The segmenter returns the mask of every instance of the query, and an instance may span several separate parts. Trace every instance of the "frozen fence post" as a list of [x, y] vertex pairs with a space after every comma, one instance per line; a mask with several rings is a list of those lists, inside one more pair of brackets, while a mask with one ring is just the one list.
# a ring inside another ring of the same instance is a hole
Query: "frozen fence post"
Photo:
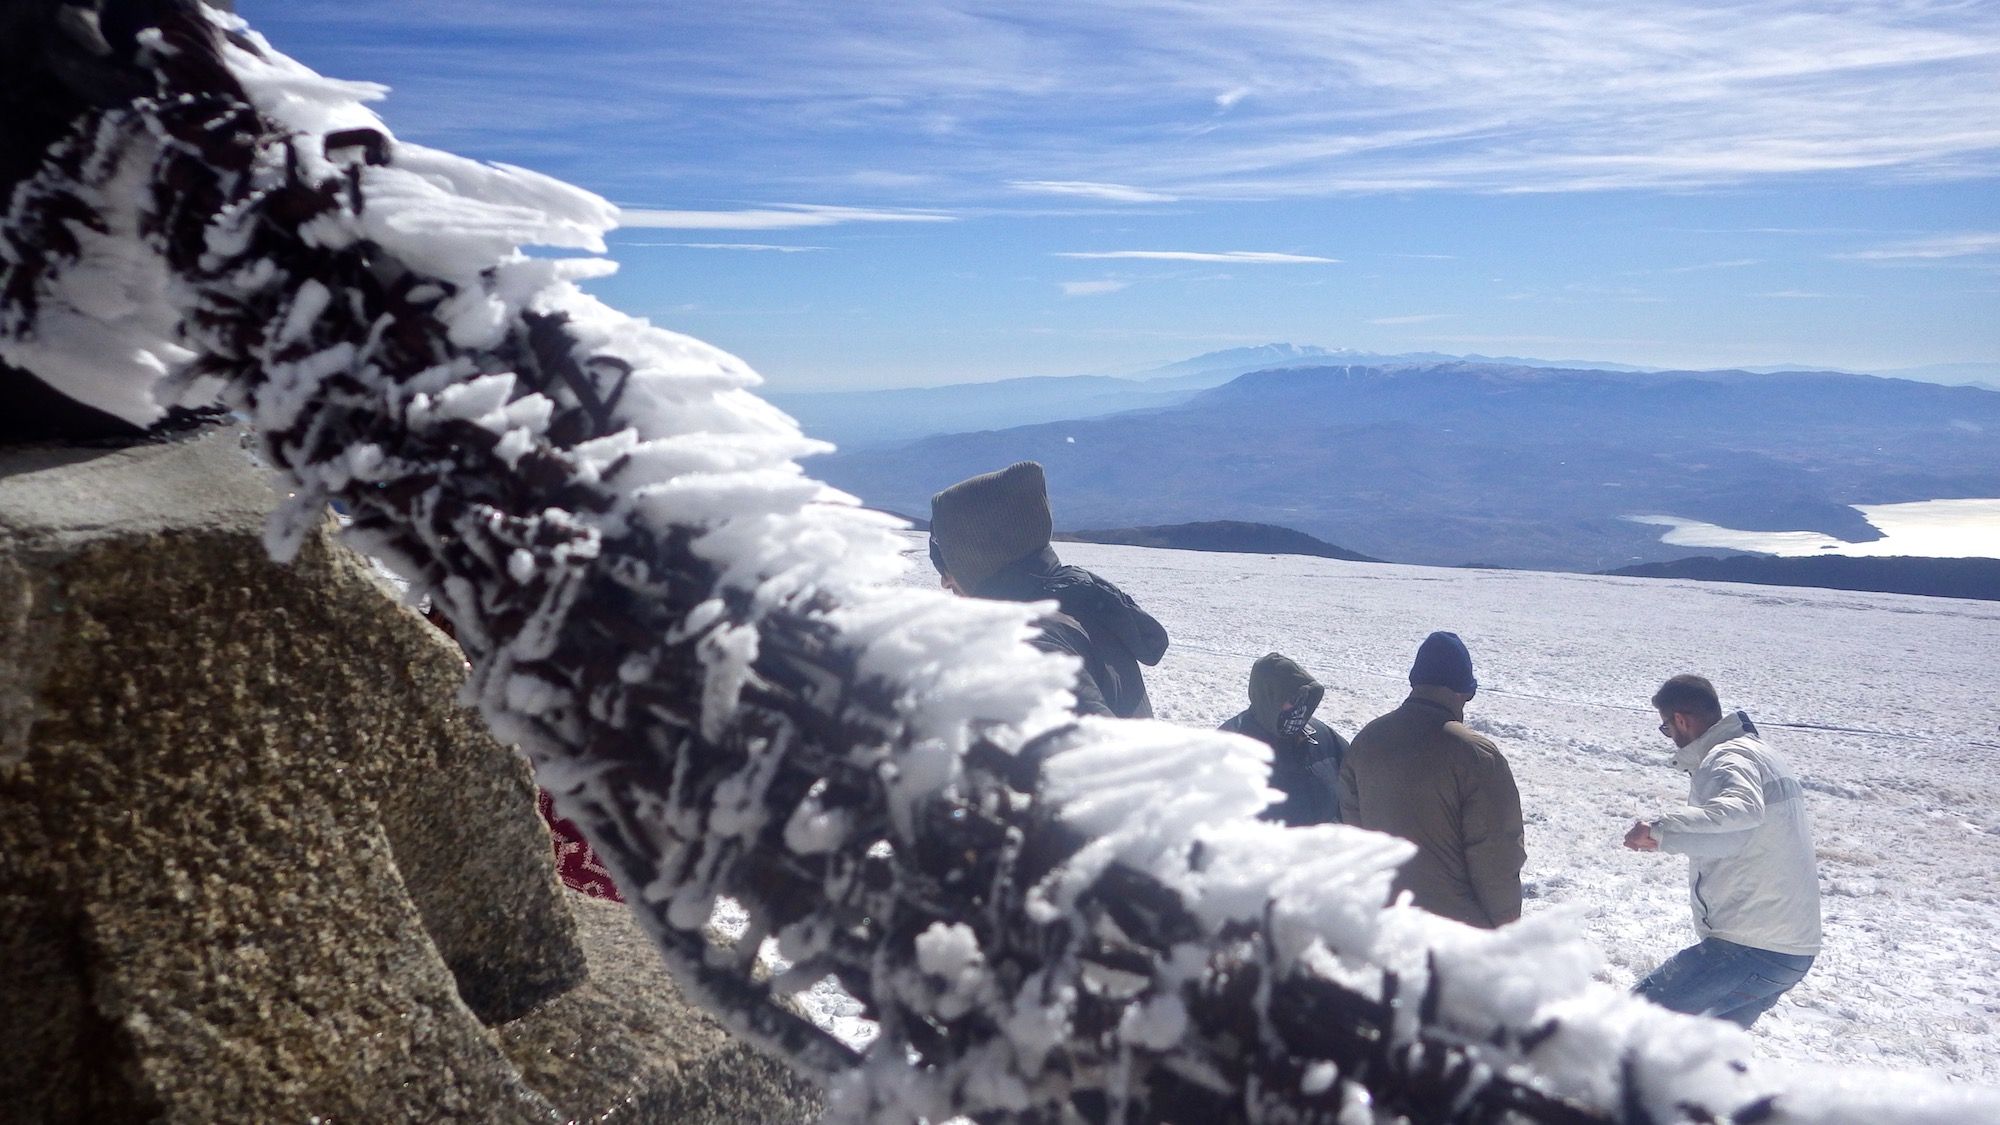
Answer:
[[[575, 287], [604, 263], [522, 256], [527, 243], [600, 252], [615, 209], [567, 185], [398, 142], [362, 103], [379, 90], [321, 78], [272, 50], [236, 19], [181, 4], [0, 2], [0, 22], [15, 43], [21, 117], [47, 127], [8, 135], [9, 206], [0, 219], [0, 358], [131, 422], [150, 422], [160, 398], [213, 388], [249, 420], [297, 490], [269, 525], [271, 551], [285, 558], [335, 497], [352, 513], [351, 539], [395, 567], [448, 615], [474, 666], [468, 691], [496, 732], [519, 743], [603, 856], [680, 980], [741, 1032], [830, 1085], [834, 1116], [852, 1120], [1411, 1120], [1582, 1122], [1807, 1120], [1733, 1062], [1742, 1041], [1586, 990], [1575, 958], [1530, 942], [1427, 950], [1428, 922], [1379, 905], [1404, 845], [1345, 829], [1284, 830], [1249, 819], [1262, 800], [1262, 768], [1236, 740], [1163, 726], [1067, 720], [1068, 666], [1026, 647], [1027, 610], [890, 588], [890, 526], [802, 475], [793, 459], [815, 447], [747, 390], [755, 377], [732, 357], [609, 311]], [[864, 1003], [883, 1033], [864, 1058], [774, 1000], [776, 992], [830, 975]], [[750, 924], [733, 949], [714, 949], [701, 932], [720, 896], [742, 903]], [[1512, 981], [1511, 995], [1453, 983], [1474, 958]], [[795, 966], [774, 983], [755, 964], [767, 936]], [[1683, 1025], [1696, 1039], [1673, 1053], [1649, 1050]]]

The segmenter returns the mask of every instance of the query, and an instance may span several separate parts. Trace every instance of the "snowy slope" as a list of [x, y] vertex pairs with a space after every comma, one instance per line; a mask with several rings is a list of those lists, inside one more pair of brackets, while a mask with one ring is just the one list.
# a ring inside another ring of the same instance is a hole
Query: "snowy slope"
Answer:
[[[1772, 1058], [1924, 1071], [1988, 1085], [2000, 1083], [2000, 731], [1991, 702], [2000, 694], [2000, 604], [1889, 595], [1540, 573], [1419, 568], [1282, 556], [1233, 555], [1063, 543], [1062, 557], [1114, 578], [1170, 628], [1174, 646], [1147, 679], [1161, 719], [1209, 727], [1241, 709], [1250, 662], [1272, 648], [1299, 659], [1328, 686], [1319, 716], [1346, 735], [1402, 699], [1409, 658], [1430, 629], [1455, 629], [1469, 642], [1483, 687], [1467, 718], [1501, 745], [1515, 769], [1528, 821], [1527, 915], [1572, 911], [1604, 958], [1597, 977], [1622, 987], [1692, 939], [1682, 858], [1626, 852], [1619, 841], [1634, 817], [1679, 802], [1686, 790], [1646, 700], [1666, 675], [1694, 669], [1715, 679], [1727, 706], [1745, 708], [1806, 781], [1821, 861], [1827, 947], [1814, 971], [1753, 1033]], [[910, 535], [911, 584], [934, 582], [919, 535]]]

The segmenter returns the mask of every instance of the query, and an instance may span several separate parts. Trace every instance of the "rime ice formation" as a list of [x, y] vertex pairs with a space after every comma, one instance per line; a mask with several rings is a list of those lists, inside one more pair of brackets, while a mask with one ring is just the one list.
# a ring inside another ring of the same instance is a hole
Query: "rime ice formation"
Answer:
[[[576, 286], [607, 263], [526, 256], [523, 245], [597, 251], [616, 211], [596, 197], [520, 169], [484, 165], [397, 141], [365, 105], [375, 88], [324, 79], [274, 51], [237, 19], [170, 4], [125, 60], [156, 92], [127, 106], [85, 112], [0, 217], [0, 355], [129, 420], [211, 387], [252, 423], [296, 490], [268, 524], [272, 554], [287, 558], [335, 497], [353, 514], [347, 537], [388, 564], [449, 617], [474, 666], [467, 693], [496, 731], [529, 753], [563, 814], [583, 826], [682, 982], [737, 1030], [827, 1083], [833, 1120], [1600, 1121], [1945, 1122], [2000, 1110], [1991, 1092], [1808, 1075], [1756, 1064], [1736, 1029], [1659, 1012], [1589, 982], [1590, 956], [1573, 928], [1552, 920], [1488, 935], [1381, 902], [1405, 844], [1343, 827], [1289, 830], [1249, 819], [1266, 798], [1264, 762], [1245, 740], [1157, 723], [1069, 719], [1071, 664], [1027, 647], [1033, 609], [898, 588], [894, 525], [803, 475], [794, 460], [816, 446], [749, 391], [756, 377], [732, 356], [609, 310]], [[831, 976], [866, 1007], [881, 1033], [860, 1053], [772, 1001], [774, 992]], [[746, 920], [733, 947], [711, 948], [702, 933], [726, 896]], [[767, 938], [793, 966], [774, 983], [756, 971]]]

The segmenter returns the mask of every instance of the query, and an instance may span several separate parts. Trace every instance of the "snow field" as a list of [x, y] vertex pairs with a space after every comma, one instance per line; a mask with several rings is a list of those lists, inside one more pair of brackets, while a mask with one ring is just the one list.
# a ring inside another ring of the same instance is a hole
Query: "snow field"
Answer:
[[[1667, 675], [1693, 670], [1714, 679], [1727, 707], [1746, 709], [1808, 787], [1821, 873], [1826, 945], [1814, 969], [1752, 1033], [1761, 1051], [1778, 1060], [1894, 1069], [2000, 1086], [2000, 725], [1990, 704], [2000, 692], [2000, 604], [1890, 595], [1559, 574], [1407, 567], [1285, 556], [1233, 555], [1065, 543], [1058, 553], [1119, 583], [1170, 629], [1173, 646], [1146, 680], [1160, 719], [1209, 728], [1243, 708], [1250, 663], [1272, 649], [1301, 661], [1328, 689], [1317, 716], [1347, 736], [1403, 699], [1409, 660], [1428, 631], [1451, 628], [1468, 642], [1482, 686], [1467, 721], [1500, 744], [1516, 774], [1527, 822], [1526, 919], [1568, 913], [1601, 956], [1594, 977], [1622, 988], [1692, 940], [1684, 858], [1628, 852], [1619, 843], [1632, 820], [1680, 804], [1687, 790], [1647, 699]], [[922, 535], [909, 534], [909, 585], [933, 584]]]

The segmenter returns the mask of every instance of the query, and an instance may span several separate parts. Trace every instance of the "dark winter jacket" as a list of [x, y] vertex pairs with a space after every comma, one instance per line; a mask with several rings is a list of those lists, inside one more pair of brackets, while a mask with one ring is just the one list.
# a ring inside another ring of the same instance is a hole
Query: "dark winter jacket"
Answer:
[[1465, 726], [1459, 697], [1445, 688], [1417, 685], [1400, 708], [1368, 724], [1354, 737], [1340, 772], [1340, 806], [1346, 823], [1397, 835], [1416, 844], [1419, 852], [1400, 869], [1393, 885], [1396, 891], [1410, 890], [1419, 908], [1487, 929], [1518, 919], [1521, 909], [1520, 871], [1525, 859], [1523, 821], [1518, 792], [1507, 762], [1494, 743]]
[[1163, 626], [1113, 583], [1082, 568], [1063, 564], [1051, 548], [1043, 548], [1006, 565], [969, 593], [979, 597], [1020, 602], [1055, 600], [1060, 611], [1041, 620], [1042, 632], [1032, 643], [1046, 651], [1063, 652], [1079, 657], [1083, 665], [1078, 687], [1079, 713], [1148, 719], [1153, 714], [1139, 665], [1156, 665], [1165, 653], [1169, 640]]
[[1297, 663], [1275, 651], [1256, 661], [1249, 679], [1249, 708], [1221, 724], [1220, 730], [1256, 738], [1273, 749], [1270, 784], [1286, 796], [1265, 809], [1259, 816], [1289, 825], [1336, 823], [1340, 818], [1336, 791], [1340, 766], [1349, 744], [1323, 722], [1309, 718], [1297, 737], [1288, 737], [1282, 733], [1286, 712], [1297, 709], [1309, 717], [1325, 693], [1323, 687]]
[[1272, 747], [1273, 755], [1270, 784], [1286, 796], [1261, 812], [1259, 817], [1293, 826], [1340, 822], [1336, 787], [1341, 762], [1349, 743], [1320, 720], [1310, 719], [1303, 739], [1289, 741], [1261, 726], [1249, 709], [1222, 723], [1218, 729], [1255, 738]]

